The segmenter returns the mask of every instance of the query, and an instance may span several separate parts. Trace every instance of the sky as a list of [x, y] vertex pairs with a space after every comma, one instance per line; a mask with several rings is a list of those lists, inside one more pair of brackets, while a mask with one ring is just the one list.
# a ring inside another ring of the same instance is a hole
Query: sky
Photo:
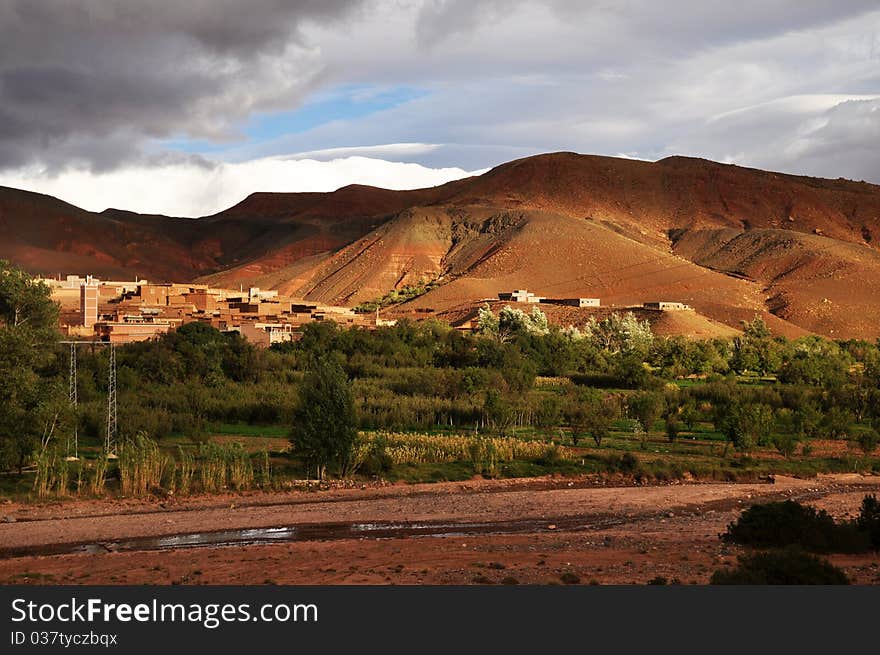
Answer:
[[107, 0], [0, 0], [0, 184], [51, 194], [95, 212], [109, 207], [182, 216], [203, 216], [224, 209], [256, 191], [329, 191], [354, 182], [398, 189], [430, 186], [481, 172], [506, 161], [543, 152], [568, 151], [655, 160], [676, 154], [778, 171], [880, 183], [880, 5], [874, 0], [701, 0], [543, 0], [146, 0], [113, 3]]

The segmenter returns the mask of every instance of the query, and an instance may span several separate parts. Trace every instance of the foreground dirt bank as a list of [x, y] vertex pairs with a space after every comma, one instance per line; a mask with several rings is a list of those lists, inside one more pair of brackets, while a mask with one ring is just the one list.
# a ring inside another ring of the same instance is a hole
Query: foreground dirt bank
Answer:
[[[516, 534], [495, 533], [425, 537], [320, 539], [266, 545], [37, 556], [10, 557], [0, 560], [0, 582], [88, 583], [327, 584], [452, 583], [560, 583], [564, 582], [643, 583], [658, 576], [684, 583], [704, 583], [718, 566], [735, 561], [738, 550], [722, 544], [717, 537], [742, 508], [758, 500], [794, 498], [817, 504], [840, 518], [854, 515], [865, 493], [880, 491], [880, 477], [824, 476], [810, 480], [778, 478], [775, 484], [687, 484], [653, 487], [595, 487], [595, 481], [556, 479], [456, 483], [195, 499], [176, 504], [135, 501], [89, 501], [50, 506], [5, 505], [0, 513], [16, 521], [0, 524], [0, 550], [84, 542], [112, 542], [127, 538], [250, 528], [356, 522], [482, 522], [489, 525], [529, 519], [535, 525]], [[875, 556], [832, 557], [855, 581], [865, 584], [880, 583], [880, 560]], [[590, 521], [591, 517], [614, 517], [614, 521]]]

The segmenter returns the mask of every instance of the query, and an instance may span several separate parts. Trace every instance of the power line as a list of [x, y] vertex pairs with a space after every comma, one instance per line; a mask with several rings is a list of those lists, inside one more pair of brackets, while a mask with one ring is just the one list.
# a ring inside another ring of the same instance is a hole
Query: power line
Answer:
[[[72, 434], [73, 458], [78, 459], [78, 417], [77, 413], [78, 407], [77, 378], [77, 368], [76, 347], [75, 342], [70, 342], [70, 349], [69, 376], [69, 401], [73, 411], [74, 418], [74, 422]], [[71, 458], [71, 437], [69, 434], [66, 450], [66, 457]]]
[[[111, 342], [91, 341], [61, 341], [60, 343], [70, 345], [69, 399], [75, 410], [78, 402], [76, 357], [75, 350], [77, 345], [105, 345], [109, 347], [108, 385], [107, 414], [107, 423], [104, 447], [105, 457], [114, 458], [117, 445], [118, 424], [117, 417], [117, 373], [115, 344]], [[77, 429], [75, 425], [73, 435], [73, 440], [75, 452], [78, 458], [78, 440]], [[68, 456], [70, 449], [70, 437], [68, 437]]]
[[105, 444], [105, 454], [109, 457], [115, 454], [116, 448], [117, 426], [117, 400], [116, 377], [116, 359], [115, 344], [110, 342], [110, 357], [108, 377], [108, 399], [107, 430]]

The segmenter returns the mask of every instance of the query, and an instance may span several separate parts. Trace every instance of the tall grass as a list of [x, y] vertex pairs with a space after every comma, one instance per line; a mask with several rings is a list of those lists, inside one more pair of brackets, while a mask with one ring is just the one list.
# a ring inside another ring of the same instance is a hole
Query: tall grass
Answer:
[[223, 447], [216, 444], [209, 443], [207, 444], [202, 444], [199, 449], [200, 471], [200, 478], [202, 490], [206, 492], [215, 492], [226, 488], [227, 478], [227, 473], [226, 460]]
[[240, 443], [234, 443], [225, 447], [225, 453], [228, 465], [228, 478], [230, 486], [234, 489], [239, 490], [244, 490], [252, 488], [254, 483], [254, 472], [250, 456]]
[[190, 451], [178, 446], [178, 457], [176, 469], [177, 475], [177, 493], [184, 495], [189, 494], [192, 487], [192, 482], [195, 472], [195, 459], [193, 455]]
[[52, 496], [62, 496], [67, 495], [69, 482], [69, 463], [57, 450], [53, 449], [43, 449], [36, 455], [36, 474], [34, 480], [34, 490], [39, 498], [44, 498]]
[[103, 494], [105, 490], [106, 480], [106, 475], [109, 465], [109, 461], [105, 452], [102, 451], [95, 461], [93, 475], [89, 484], [88, 489], [91, 495], [98, 496]]
[[271, 464], [268, 450], [264, 449], [260, 454], [260, 486], [265, 490], [272, 488], [272, 483]]
[[231, 488], [237, 490], [244, 490], [252, 488], [254, 483], [254, 471], [249, 454], [239, 442], [226, 445], [210, 443], [201, 446], [199, 451], [201, 489], [206, 492], [214, 492]]
[[131, 439], [126, 441], [121, 445], [118, 462], [121, 494], [126, 495], [140, 496], [152, 491], [163, 487], [163, 478], [167, 477], [168, 470], [173, 471], [173, 464], [169, 457], [160, 452], [158, 444], [144, 433], [140, 432]]
[[[440, 463], [460, 461], [471, 461], [477, 473], [494, 473], [499, 462], [507, 462], [515, 460], [536, 460], [544, 458], [547, 453], [547, 444], [542, 441], [511, 438], [455, 435], [443, 435], [380, 432], [363, 434], [361, 438], [365, 442], [381, 449], [393, 464], [407, 464]], [[556, 453], [560, 459], [570, 459], [572, 455], [568, 449], [559, 446]]]

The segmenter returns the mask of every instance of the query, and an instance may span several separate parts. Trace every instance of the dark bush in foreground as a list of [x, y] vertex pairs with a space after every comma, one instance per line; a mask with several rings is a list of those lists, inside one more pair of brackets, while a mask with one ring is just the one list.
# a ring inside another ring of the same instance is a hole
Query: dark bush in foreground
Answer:
[[827, 561], [794, 548], [784, 550], [763, 552], [740, 557], [736, 569], [718, 569], [711, 577], [710, 584], [717, 585], [844, 585], [849, 584], [849, 580], [843, 571]]
[[848, 553], [864, 552], [870, 549], [867, 533], [854, 523], [838, 524], [824, 511], [789, 500], [788, 501], [754, 505], [743, 512], [737, 521], [729, 525], [727, 532], [721, 537], [724, 541], [761, 548], [781, 548], [789, 546], [797, 546], [807, 551], [821, 553], [835, 552]]
[[857, 520], [857, 524], [860, 530], [865, 533], [873, 549], [880, 551], [880, 502], [875, 495], [866, 495], [861, 506], [860, 514]]

